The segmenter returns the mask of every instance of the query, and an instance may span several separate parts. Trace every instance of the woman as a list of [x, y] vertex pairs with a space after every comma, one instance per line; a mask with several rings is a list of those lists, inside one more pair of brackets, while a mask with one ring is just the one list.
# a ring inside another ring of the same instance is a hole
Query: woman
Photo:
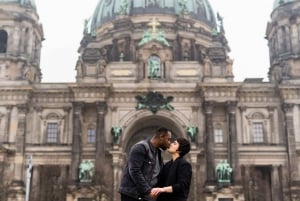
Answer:
[[167, 150], [171, 155], [172, 159], [165, 164], [163, 168], [157, 185], [159, 188], [152, 189], [151, 193], [157, 196], [157, 201], [186, 201], [188, 197], [190, 186], [192, 174], [192, 168], [190, 163], [186, 161], [183, 157], [185, 155], [189, 152], [191, 147], [190, 142], [186, 139], [182, 138], [178, 138], [178, 139], [172, 142], [170, 146]]

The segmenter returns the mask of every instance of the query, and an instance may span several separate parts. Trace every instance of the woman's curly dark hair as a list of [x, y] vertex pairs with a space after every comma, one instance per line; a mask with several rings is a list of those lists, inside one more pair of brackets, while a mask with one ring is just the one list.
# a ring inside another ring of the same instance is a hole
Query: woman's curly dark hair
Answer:
[[183, 138], [177, 138], [176, 141], [177, 141], [179, 145], [178, 152], [179, 150], [179, 155], [182, 157], [187, 154], [190, 150], [191, 149], [191, 145], [189, 141], [187, 139]]

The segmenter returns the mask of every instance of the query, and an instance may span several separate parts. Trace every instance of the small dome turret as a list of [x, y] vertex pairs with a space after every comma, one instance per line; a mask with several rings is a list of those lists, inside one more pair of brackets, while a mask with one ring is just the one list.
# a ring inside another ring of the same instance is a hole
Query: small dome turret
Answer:
[[293, 2], [297, 0], [275, 0], [273, 4], [273, 9], [276, 9], [277, 7], [286, 3]]
[[34, 0], [0, 0], [0, 4], [3, 3], [17, 3], [24, 7], [29, 7], [34, 9], [35, 11], [36, 9], [36, 4]]

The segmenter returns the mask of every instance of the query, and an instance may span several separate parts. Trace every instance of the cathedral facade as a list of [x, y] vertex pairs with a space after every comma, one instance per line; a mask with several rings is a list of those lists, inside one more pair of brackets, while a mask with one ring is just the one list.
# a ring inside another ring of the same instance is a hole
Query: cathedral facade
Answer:
[[[40, 65], [40, 56], [44, 33], [34, 0], [0, 0], [0, 201], [119, 201], [118, 187], [129, 149], [136, 142], [151, 136], [158, 127], [163, 126], [171, 130], [175, 137], [184, 137], [190, 140], [192, 148], [186, 158], [192, 164], [193, 172], [189, 201], [300, 201], [300, 0], [274, 0], [271, 22], [266, 22], [266, 35], [270, 56], [269, 79], [266, 83], [259, 78], [251, 78], [235, 83], [232, 70], [234, 61], [229, 57], [230, 47], [225, 35], [222, 16], [215, 14], [208, 0], [100, 0], [91, 19], [86, 21], [83, 36], [78, 50], [79, 56], [76, 65], [76, 83], [43, 83]], [[228, 164], [226, 178], [219, 173], [218, 166]], [[163, 157], [168, 161], [168, 154]]]

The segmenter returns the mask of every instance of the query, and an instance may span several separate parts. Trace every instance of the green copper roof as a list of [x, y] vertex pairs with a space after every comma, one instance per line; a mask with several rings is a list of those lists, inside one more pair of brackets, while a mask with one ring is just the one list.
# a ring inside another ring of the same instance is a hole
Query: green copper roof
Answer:
[[213, 27], [216, 25], [215, 15], [209, 2], [209, 0], [150, 0], [146, 1], [142, 0], [99, 0], [98, 4], [95, 10], [92, 18], [91, 27], [93, 30], [100, 26], [104, 23], [110, 21], [114, 19], [121, 14], [125, 14], [130, 16], [146, 14], [173, 14], [178, 15], [184, 13], [190, 16], [191, 18], [202, 21]]
[[273, 10], [274, 9], [281, 5], [286, 3], [298, 1], [296, 0], [274, 0], [273, 6]]
[[30, 7], [36, 10], [36, 4], [34, 0], [0, 0], [0, 3], [16, 3], [21, 5], [22, 6], [26, 7]]

